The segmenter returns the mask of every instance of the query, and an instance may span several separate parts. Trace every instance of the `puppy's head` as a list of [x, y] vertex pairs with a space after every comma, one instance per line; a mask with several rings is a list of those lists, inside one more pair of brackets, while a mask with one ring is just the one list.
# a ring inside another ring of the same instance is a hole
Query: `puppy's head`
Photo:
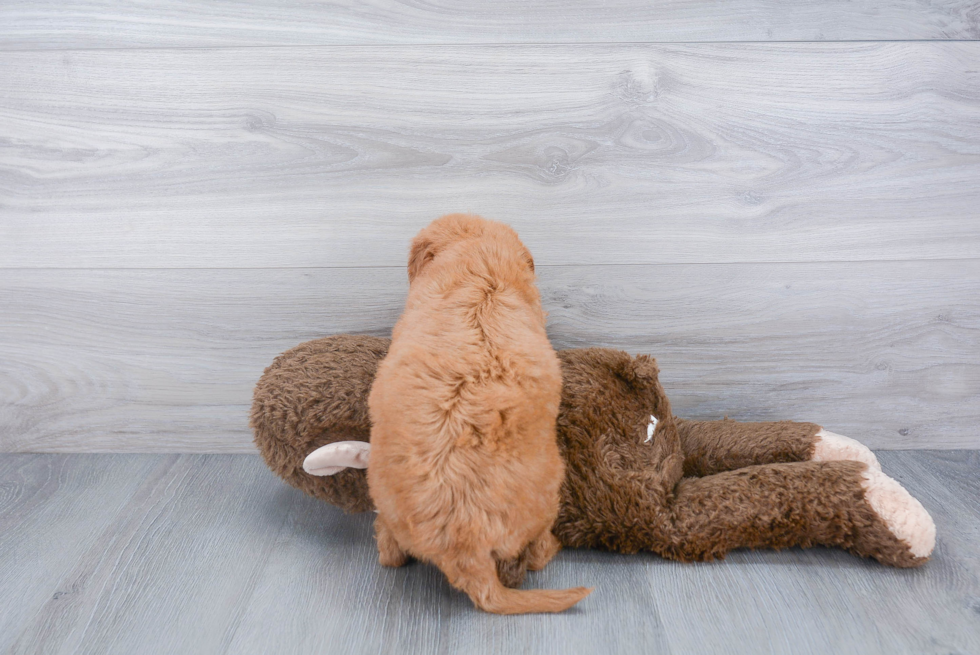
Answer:
[[417, 234], [411, 245], [408, 266], [409, 283], [414, 282], [436, 258], [447, 253], [460, 243], [470, 240], [485, 238], [494, 239], [504, 247], [519, 253], [524, 265], [533, 275], [534, 263], [531, 254], [519, 239], [517, 233], [507, 225], [469, 214], [449, 214], [435, 220]]

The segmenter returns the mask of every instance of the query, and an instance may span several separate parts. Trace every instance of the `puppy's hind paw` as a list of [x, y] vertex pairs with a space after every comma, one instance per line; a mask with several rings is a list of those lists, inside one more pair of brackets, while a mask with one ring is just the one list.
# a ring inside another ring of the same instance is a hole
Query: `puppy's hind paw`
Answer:
[[379, 557], [379, 562], [382, 566], [391, 567], [400, 567], [406, 564], [409, 560], [409, 555], [399, 544], [390, 530], [379, 514], [375, 520], [375, 534]]

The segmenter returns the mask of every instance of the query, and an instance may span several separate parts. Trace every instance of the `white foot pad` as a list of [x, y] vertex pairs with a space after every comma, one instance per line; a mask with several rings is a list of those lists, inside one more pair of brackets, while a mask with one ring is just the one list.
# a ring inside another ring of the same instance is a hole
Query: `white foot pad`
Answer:
[[932, 518], [918, 500], [916, 499], [896, 481], [878, 470], [868, 468], [864, 474], [864, 481], [865, 497], [872, 508], [886, 524], [894, 536], [908, 544], [913, 555], [921, 558], [928, 557], [935, 547], [936, 531]]
[[856, 440], [821, 429], [816, 435], [817, 439], [811, 461], [838, 461], [847, 460], [863, 462], [872, 470], [881, 470], [880, 465], [871, 450]]

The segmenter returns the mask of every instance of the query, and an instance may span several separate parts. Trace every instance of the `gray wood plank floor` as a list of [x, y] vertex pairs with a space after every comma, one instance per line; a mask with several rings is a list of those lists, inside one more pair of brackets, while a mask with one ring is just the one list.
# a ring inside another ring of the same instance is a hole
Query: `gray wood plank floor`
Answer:
[[980, 257], [980, 42], [445, 47], [430, 46], [6, 52], [0, 60], [0, 208], [0, 268], [403, 266], [410, 237], [434, 217], [452, 211], [473, 211], [513, 224], [541, 265], [958, 259]]
[[[675, 412], [684, 417], [750, 420], [807, 419], [878, 448], [977, 447], [976, 409], [980, 404], [980, 261], [947, 261], [835, 263], [539, 267], [539, 276], [552, 341], [556, 347], [606, 346], [657, 356]], [[0, 280], [0, 410], [0, 450], [54, 452], [253, 452], [247, 418], [254, 383], [277, 354], [303, 341], [328, 334], [350, 332], [387, 335], [402, 309], [408, 280], [402, 267], [393, 268], [234, 270], [7, 270]]]
[[597, 585], [597, 591], [577, 608], [560, 616], [495, 617], [477, 612], [434, 568], [417, 564], [393, 571], [377, 566], [369, 515], [347, 516], [284, 485], [253, 455], [1, 455], [0, 465], [0, 652], [11, 653], [401, 653], [702, 653], [967, 654], [980, 652], [980, 453], [973, 451], [879, 452], [884, 470], [901, 481], [933, 514], [939, 531], [935, 558], [921, 570], [893, 570], [830, 549], [736, 552], [724, 561], [701, 565], [680, 565], [648, 555], [623, 556], [591, 551], [566, 551], [528, 584], [551, 588], [575, 584]]
[[708, 0], [618, 0], [614, 2], [527, 2], [523, 0], [413, 2], [390, 0], [291, 3], [287, 5], [272, 0], [251, 0], [247, 2], [209, 2], [205, 0], [145, 0], [138, 3], [121, 3], [108, 0], [84, 0], [71, 3], [70, 10], [56, 0], [5, 0], [0, 6], [0, 48], [88, 48], [405, 43], [463, 43], [721, 41], [974, 39], [980, 37], [980, 15], [973, 0], [854, 0], [847, 2], [814, 2], [810, 0], [731, 0], [721, 3]]

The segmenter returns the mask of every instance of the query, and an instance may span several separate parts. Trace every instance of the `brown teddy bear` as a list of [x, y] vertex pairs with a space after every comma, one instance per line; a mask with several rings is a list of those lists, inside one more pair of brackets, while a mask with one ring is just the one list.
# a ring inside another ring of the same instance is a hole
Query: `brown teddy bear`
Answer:
[[[552, 530], [563, 546], [599, 548], [628, 553], [648, 550], [673, 560], [700, 561], [721, 558], [731, 549], [824, 545], [837, 546], [892, 566], [913, 567], [925, 563], [935, 544], [935, 527], [927, 511], [900, 484], [882, 473], [872, 452], [854, 440], [827, 432], [813, 423], [778, 422], [690, 421], [675, 417], [659, 380], [655, 359], [607, 349], [591, 348], [560, 351], [564, 387], [556, 431], [566, 468], [559, 515]], [[279, 356], [261, 377], [255, 389], [251, 420], [257, 446], [271, 469], [291, 485], [352, 513], [372, 509], [366, 477], [370, 430], [367, 400], [378, 364], [386, 354], [389, 340], [370, 336], [339, 335], [307, 342]], [[523, 560], [497, 563], [501, 581], [513, 587], [521, 583], [525, 571]]]

